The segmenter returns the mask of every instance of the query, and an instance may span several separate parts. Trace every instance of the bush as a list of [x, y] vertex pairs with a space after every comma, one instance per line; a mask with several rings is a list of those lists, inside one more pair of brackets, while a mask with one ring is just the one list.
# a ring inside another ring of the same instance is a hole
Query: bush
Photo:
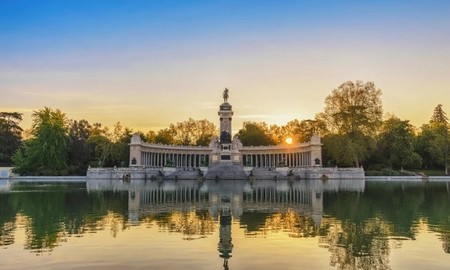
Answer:
[[382, 171], [371, 170], [369, 171], [365, 171], [365, 176], [383, 176]]
[[416, 173], [414, 172], [403, 170], [404, 171], [400, 171], [401, 176], [416, 176]]
[[402, 170], [404, 171], [399, 171], [388, 168], [385, 168], [381, 170], [373, 170], [365, 171], [365, 175], [368, 176], [413, 176], [418, 175], [414, 172], [408, 171]]
[[386, 169], [386, 165], [379, 163], [374, 163], [376, 164], [372, 164], [368, 165], [367, 169], [370, 171], [382, 171], [385, 167]]

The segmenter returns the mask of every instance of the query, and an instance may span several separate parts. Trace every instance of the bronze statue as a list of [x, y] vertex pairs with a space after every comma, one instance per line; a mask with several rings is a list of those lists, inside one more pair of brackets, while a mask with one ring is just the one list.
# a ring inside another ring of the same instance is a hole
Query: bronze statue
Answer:
[[224, 102], [227, 102], [229, 95], [228, 93], [229, 91], [226, 87], [223, 93], [223, 96]]

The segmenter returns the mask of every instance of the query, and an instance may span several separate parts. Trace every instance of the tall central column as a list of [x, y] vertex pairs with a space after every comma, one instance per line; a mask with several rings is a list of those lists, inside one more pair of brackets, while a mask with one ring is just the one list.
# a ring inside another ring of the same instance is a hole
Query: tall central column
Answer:
[[218, 113], [220, 117], [220, 142], [221, 144], [226, 143], [231, 143], [232, 125], [232, 118], [233, 114], [232, 107], [228, 102], [226, 102], [219, 106], [221, 107]]
[[228, 102], [228, 89], [225, 89], [223, 96], [224, 100], [224, 103], [220, 105], [220, 109], [218, 113], [220, 120], [220, 162], [231, 162], [232, 138], [231, 140], [232, 128], [232, 118], [233, 114], [232, 107]]

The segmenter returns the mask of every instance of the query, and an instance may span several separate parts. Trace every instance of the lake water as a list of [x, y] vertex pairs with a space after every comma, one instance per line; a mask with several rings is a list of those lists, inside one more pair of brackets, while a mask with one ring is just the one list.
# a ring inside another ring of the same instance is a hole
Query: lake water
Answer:
[[348, 180], [253, 181], [144, 181], [126, 182], [109, 180], [98, 180], [79, 184], [12, 183], [4, 184], [0, 190], [0, 269], [234, 269], [450, 269], [450, 188], [448, 182], [380, 183]]

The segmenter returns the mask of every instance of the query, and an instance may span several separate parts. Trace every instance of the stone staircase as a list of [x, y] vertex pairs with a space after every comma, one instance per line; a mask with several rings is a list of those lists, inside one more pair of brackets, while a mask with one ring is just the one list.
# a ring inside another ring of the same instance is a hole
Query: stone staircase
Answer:
[[198, 172], [198, 170], [194, 170], [190, 169], [192, 170], [178, 170], [172, 173], [165, 176], [165, 179], [172, 180], [195, 180], [199, 177]]
[[244, 169], [241, 165], [238, 165], [230, 163], [220, 163], [215, 165], [214, 165], [209, 168], [207, 174], [205, 175], [205, 179], [210, 180], [245, 180], [247, 179], [247, 175], [245, 174]]

